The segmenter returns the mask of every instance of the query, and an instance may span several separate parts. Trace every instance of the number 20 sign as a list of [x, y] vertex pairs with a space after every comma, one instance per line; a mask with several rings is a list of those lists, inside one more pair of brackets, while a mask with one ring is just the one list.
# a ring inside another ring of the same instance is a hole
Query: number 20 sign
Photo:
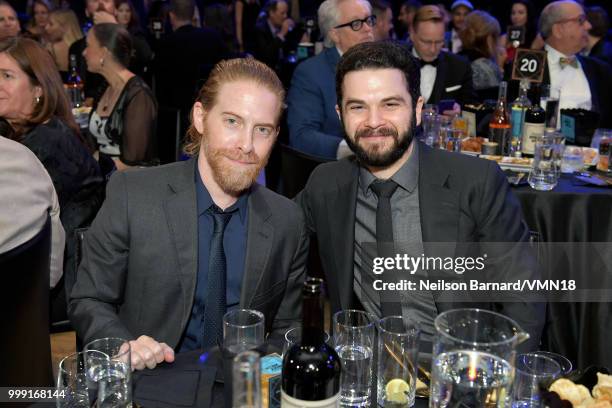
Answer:
[[546, 64], [546, 51], [525, 49], [517, 49], [513, 64], [512, 75], [512, 80], [520, 80], [525, 79], [533, 82], [542, 83], [544, 71]]

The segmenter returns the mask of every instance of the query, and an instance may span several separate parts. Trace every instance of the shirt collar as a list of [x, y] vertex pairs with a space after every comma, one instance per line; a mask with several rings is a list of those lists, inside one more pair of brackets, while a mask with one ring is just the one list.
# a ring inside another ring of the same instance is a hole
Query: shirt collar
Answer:
[[550, 63], [559, 63], [560, 58], [566, 58], [573, 57], [564, 54], [554, 48], [548, 44], [545, 45], [545, 50], [547, 51], [548, 61]]
[[[197, 214], [199, 216], [206, 212], [211, 206], [215, 204], [202, 180], [197, 166], [195, 166], [195, 179], [197, 203]], [[231, 212], [238, 211], [241, 222], [244, 222], [246, 216], [248, 199], [250, 192], [250, 188], [245, 192], [243, 193], [233, 205], [227, 208], [224, 212]]]
[[[391, 178], [394, 181], [403, 189], [411, 193], [415, 190], [418, 184], [419, 170], [419, 153], [418, 142], [413, 138], [412, 145], [412, 152], [405, 163], [400, 168]], [[371, 184], [378, 180], [365, 166], [360, 166], [359, 184], [365, 195], [369, 195]]]
[[276, 36], [277, 34], [280, 30], [275, 27], [270, 21], [268, 18], [267, 20], [266, 20], [270, 30], [273, 36]]

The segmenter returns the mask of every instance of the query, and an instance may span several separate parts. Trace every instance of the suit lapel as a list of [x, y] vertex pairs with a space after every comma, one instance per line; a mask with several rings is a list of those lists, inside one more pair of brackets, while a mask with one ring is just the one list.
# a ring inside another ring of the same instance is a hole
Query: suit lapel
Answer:
[[274, 237], [274, 228], [270, 220], [272, 214], [270, 208], [260, 192], [261, 186], [254, 184], [249, 197], [248, 208], [247, 245], [245, 260], [244, 273], [242, 281], [240, 307], [250, 307], [257, 293], [261, 288], [271, 250]]
[[446, 85], [445, 81], [448, 62], [446, 58], [446, 54], [442, 51], [439, 55], [439, 60], [438, 65], [436, 71], [436, 77], [434, 83], [434, 85], [429, 101], [434, 101], [439, 102], [441, 99]]
[[330, 230], [331, 240], [329, 244], [338, 249], [339, 256], [333, 256], [337, 273], [329, 270], [327, 277], [331, 280], [336, 278], [330, 285], [330, 290], [335, 290], [337, 295], [340, 300], [342, 309], [348, 309], [352, 307], [353, 293], [353, 285], [354, 239], [358, 176], [358, 165], [353, 161], [347, 167], [346, 174], [341, 174], [337, 179], [337, 188], [323, 198], [324, 203], [327, 207], [328, 223]]
[[198, 241], [197, 230], [197, 207], [194, 177], [198, 159], [194, 158], [181, 164], [180, 175], [176, 179], [169, 182], [170, 195], [164, 202], [163, 206], [170, 234], [170, 238], [174, 245], [178, 261], [178, 275], [181, 286], [183, 298], [183, 311], [181, 327], [185, 327], [187, 320], [191, 313], [192, 302], [194, 298], [197, 275], [197, 245]]
[[597, 81], [596, 78], [598, 77], [596, 72], [594, 71], [593, 66], [588, 59], [580, 55], [577, 56], [579, 61], [589, 84], [589, 89], [590, 87], [592, 105], [591, 110], [596, 112], [600, 112], [599, 93]]
[[[434, 153], [431, 148], [420, 143], [419, 158], [420, 162], [419, 181], [419, 202], [423, 244], [444, 242], [451, 243], [458, 239], [459, 208], [458, 195], [449, 188], [449, 179], [450, 175], [447, 169], [440, 166], [440, 162], [435, 160]], [[438, 256], [453, 256], [456, 245], [450, 244], [444, 247], [448, 254], [434, 254]], [[427, 254], [427, 247], [424, 248]]]

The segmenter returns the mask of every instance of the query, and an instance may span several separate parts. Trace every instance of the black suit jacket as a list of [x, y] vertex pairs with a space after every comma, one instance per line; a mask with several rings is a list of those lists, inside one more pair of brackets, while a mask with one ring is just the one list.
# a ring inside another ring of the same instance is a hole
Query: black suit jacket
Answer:
[[[197, 208], [195, 177], [196, 159], [153, 168], [116, 173], [108, 183], [107, 198], [87, 233], [83, 245], [83, 257], [70, 298], [69, 315], [79, 337], [86, 343], [96, 338], [111, 337], [134, 339], [146, 334], [175, 348], [180, 341], [191, 314], [197, 278], [198, 253]], [[240, 308], [258, 309], [265, 314], [267, 332], [282, 332], [301, 317], [301, 288], [305, 273], [305, 265], [308, 249], [308, 239], [301, 211], [296, 204], [258, 185], [254, 185], [248, 200], [247, 248], [241, 291]]]
[[[506, 178], [495, 162], [432, 149], [419, 142], [419, 196], [422, 237], [424, 243], [513, 242], [524, 242], [528, 240], [528, 228], [523, 220], [520, 204], [510, 191]], [[322, 264], [328, 283], [332, 309], [336, 311], [351, 308], [353, 304], [353, 274], [356, 204], [359, 173], [359, 167], [354, 159], [350, 158], [321, 165], [314, 170], [306, 186], [296, 199], [303, 209], [309, 231], [317, 236]], [[480, 306], [496, 310], [514, 319], [531, 335], [530, 348], [537, 347], [544, 322], [544, 307], [540, 304], [531, 304], [524, 302], [479, 304]], [[453, 303], [436, 303], [439, 312], [465, 305]], [[457, 256], [450, 244], [448, 256]], [[533, 268], [531, 278], [539, 276]]]
[[206, 28], [198, 28], [191, 25], [185, 25], [163, 37], [158, 43], [155, 50], [154, 69], [156, 81], [156, 96], [161, 105], [178, 108], [182, 110], [183, 115], [188, 115], [197, 95], [198, 87], [203, 84], [214, 65], [227, 56], [223, 38], [216, 31]]
[[268, 66], [273, 69], [277, 69], [280, 59], [281, 53], [284, 48], [284, 41], [279, 38], [278, 36], [274, 35], [270, 29], [267, 19], [259, 19], [255, 28], [255, 34], [254, 57]]
[[427, 104], [437, 104], [442, 100], [452, 99], [461, 105], [476, 101], [476, 95], [473, 86], [471, 63], [466, 59], [460, 56], [451, 53], [441, 52], [438, 58], [439, 62], [437, 68], [435, 83], [430, 97]]

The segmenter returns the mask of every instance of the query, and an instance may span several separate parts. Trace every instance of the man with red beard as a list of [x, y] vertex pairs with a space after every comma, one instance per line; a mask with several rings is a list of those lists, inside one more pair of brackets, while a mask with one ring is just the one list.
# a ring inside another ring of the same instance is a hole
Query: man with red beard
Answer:
[[277, 136], [284, 95], [282, 83], [271, 69], [254, 59], [235, 59], [222, 62], [215, 66], [192, 108], [192, 125], [188, 131], [186, 151], [194, 156], [189, 160], [164, 166], [115, 174], [109, 182], [106, 200], [86, 236], [83, 247], [83, 258], [71, 297], [69, 313], [78, 335], [85, 343], [102, 337], [118, 337], [130, 340], [133, 368], [139, 369], [174, 360], [174, 353], [212, 347], [222, 342], [222, 316], [227, 311], [240, 308], [260, 310], [264, 315], [266, 332], [282, 332], [301, 316], [301, 285], [304, 279], [308, 242], [302, 215], [298, 205], [254, 183], [265, 165]]
[[[464, 249], [482, 257], [478, 243], [510, 243], [498, 254], [501, 264], [524, 260], [513, 279], [525, 274], [534, 279], [535, 272], [530, 257], [514, 257], [526, 247], [515, 243], [527, 241], [529, 236], [519, 203], [510, 191], [506, 178], [495, 162], [430, 148], [414, 139], [415, 128], [420, 122], [423, 99], [420, 95], [419, 67], [403, 44], [388, 42], [357, 44], [341, 57], [336, 72], [337, 111], [345, 131], [344, 139], [356, 156], [318, 166], [313, 172], [305, 188], [296, 199], [302, 207], [309, 231], [317, 237], [322, 264], [328, 285], [332, 311], [362, 308], [377, 318], [400, 314], [421, 324], [422, 351], [431, 352], [431, 339], [435, 332], [433, 321], [438, 313], [459, 306], [459, 302], [443, 300], [431, 291], [421, 289], [399, 290], [381, 288], [379, 281], [397, 283], [416, 275], [416, 280], [433, 278], [431, 268], [388, 267], [375, 269], [377, 258], [394, 264], [397, 254], [408, 253], [414, 258], [437, 257], [461, 259]], [[516, 320], [531, 336], [528, 348], [537, 347], [543, 325], [544, 309], [541, 304], [529, 304], [515, 299], [514, 303], [481, 301], [477, 307], [495, 310]], [[458, 278], [464, 271], [458, 270], [449, 274], [448, 278]], [[488, 270], [475, 277], [482, 279], [490, 277]]]

